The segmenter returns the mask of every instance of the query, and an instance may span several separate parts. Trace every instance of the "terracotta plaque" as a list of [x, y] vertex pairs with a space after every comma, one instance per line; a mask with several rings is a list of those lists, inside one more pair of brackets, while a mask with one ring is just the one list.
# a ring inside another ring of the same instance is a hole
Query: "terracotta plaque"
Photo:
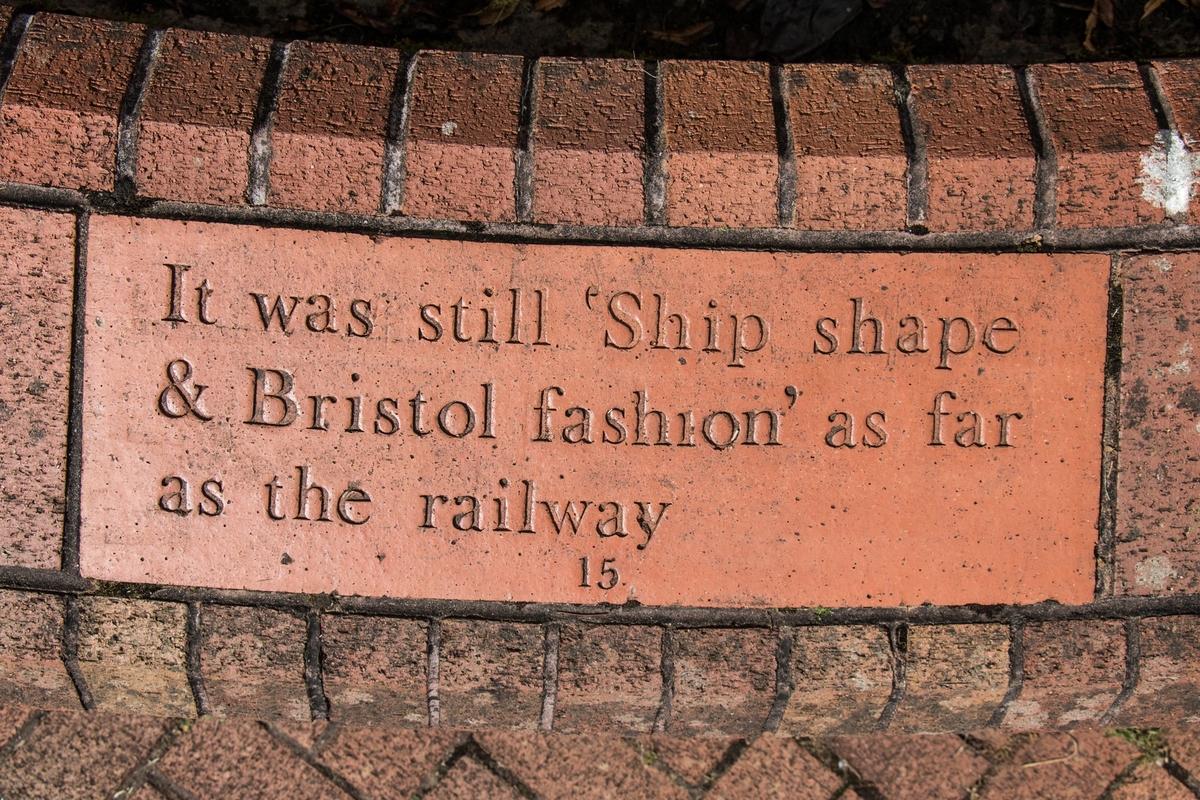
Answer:
[[480, 600], [786, 607], [1089, 601], [1093, 594], [1109, 259], [1104, 255], [812, 254], [456, 242], [95, 216], [91, 222], [87, 270], [81, 556], [84, 575], [113, 580], [299, 592]]

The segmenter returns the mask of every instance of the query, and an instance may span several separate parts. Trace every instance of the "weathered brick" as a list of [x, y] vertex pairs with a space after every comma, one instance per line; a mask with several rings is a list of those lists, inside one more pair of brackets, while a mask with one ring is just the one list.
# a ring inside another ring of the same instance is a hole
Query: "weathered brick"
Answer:
[[1036, 157], [1012, 68], [998, 65], [960, 65], [910, 68], [910, 81], [919, 119], [925, 133], [928, 173], [928, 203], [926, 223], [929, 230], [1024, 230], [1033, 228], [1036, 185]]
[[1122, 263], [1124, 294], [1121, 379], [1120, 456], [1118, 467], [1115, 588], [1118, 594], [1155, 595], [1196, 592], [1200, 587], [1200, 552], [1193, 543], [1200, 528], [1200, 501], [1196, 498], [1200, 477], [1200, 393], [1190, 373], [1196, 333], [1200, 330], [1200, 256], [1194, 254], [1165, 254], [1131, 259]]
[[667, 220], [671, 226], [730, 227], [773, 227], [777, 225], [778, 148], [767, 64], [758, 63], [665, 61], [661, 65], [667, 182]]
[[615, 59], [599, 60], [544, 59], [539, 63], [537, 77], [537, 118], [534, 130], [535, 178], [534, 220], [541, 223], [604, 225], [638, 225], [644, 217], [643, 185], [644, 115], [644, 68], [641, 62]]
[[521, 90], [522, 60], [518, 57], [461, 53], [425, 52], [418, 54], [413, 77], [406, 149], [406, 180], [402, 210], [407, 216], [501, 222], [515, 220], [515, 163]]
[[0, 179], [59, 187], [109, 190], [113, 188], [119, 110], [145, 34], [145, 26], [40, 13], [32, 21], [15, 63], [0, 109], [5, 156], [0, 162]]
[[881, 67], [817, 65], [790, 66], [787, 71], [790, 118], [797, 173], [797, 192], [794, 224], [800, 229], [817, 230], [902, 230], [906, 223], [906, 178], [907, 160], [892, 76], [889, 70]]
[[427, 681], [426, 677], [428, 625], [420, 621], [330, 614], [323, 617], [322, 642], [324, 689], [330, 705], [330, 718], [338, 723], [373, 724], [386, 723], [391, 726], [402, 724], [426, 725], [428, 721]]
[[988, 769], [988, 762], [956, 736], [948, 735], [909, 736], [889, 734], [876, 734], [871, 736], [839, 737], [830, 741], [830, 746], [839, 758], [845, 760], [854, 772], [878, 790], [880, 795], [891, 800], [925, 800], [929, 798], [959, 798], [969, 796], [968, 791]]
[[400, 60], [395, 50], [296, 41], [291, 45], [273, 125], [269, 201], [270, 205], [309, 210], [366, 214], [378, 213], [381, 204], [383, 157], [393, 90]]
[[0, 209], [0, 244], [6, 253], [0, 263], [0, 326], [5, 335], [4, 356], [0, 363], [0, 565], [55, 569], [60, 566], [63, 528], [70, 345], [73, 295], [74, 221], [73, 216], [15, 209]]
[[1136, 64], [1130, 63], [1044, 64], [1032, 68], [1057, 157], [1057, 224], [1063, 228], [1128, 226], [1162, 222], [1163, 210], [1153, 207], [1142, 197], [1141, 156], [1153, 146], [1158, 127]]
[[58, 596], [3, 590], [0, 594], [0, 705], [19, 704], [42, 709], [79, 709], [78, 695], [62, 661], [64, 600]]
[[1009, 629], [1001, 625], [938, 625], [909, 627], [907, 644], [906, 690], [891, 729], [906, 732], [960, 732], [984, 727], [1004, 697], [1009, 681]]
[[271, 45], [264, 39], [174, 29], [166, 32], [139, 117], [137, 188], [140, 195], [192, 202], [238, 205], [245, 203], [249, 177], [249, 155], [251, 131]]
[[303, 618], [288, 612], [256, 607], [206, 606], [202, 609], [201, 632], [201, 662], [204, 681], [213, 713], [219, 716], [242, 716], [260, 719], [285, 718], [300, 721], [312, 718], [304, 675], [304, 657], [308, 626]]
[[657, 628], [626, 626], [563, 625], [560, 632], [554, 730], [565, 732], [647, 732], [651, 730], [661, 701], [661, 631]]
[[1030, 739], [994, 771], [977, 797], [987, 800], [1006, 800], [1057, 797], [1103, 797], [1106, 787], [1139, 756], [1136, 746], [1124, 739], [1090, 727], [1082, 727], [1069, 733], [1047, 733]]
[[504, 781], [473, 758], [468, 757], [459, 760], [439, 782], [433, 791], [423, 796], [436, 800], [454, 800], [465, 797], [488, 798], [492, 800], [519, 800], [522, 796], [517, 790]]
[[813, 757], [793, 739], [763, 734], [756, 739], [705, 796], [714, 800], [731, 800], [745, 798], [787, 797], [796, 800], [828, 800], [841, 786], [842, 780]]
[[447, 620], [442, 623], [439, 662], [439, 687], [440, 721], [444, 727], [537, 730], [541, 717], [544, 657], [544, 632], [541, 626], [469, 620]]
[[322, 762], [339, 774], [353, 776], [353, 783], [367, 798], [409, 798], [414, 794], [467, 734], [439, 728], [401, 729], [390, 726], [363, 727], [351, 725], [336, 726], [331, 737], [320, 747], [319, 756]]
[[[1184, 150], [1192, 155], [1193, 159], [1200, 158], [1200, 60], [1174, 60], [1154, 62], [1165, 97], [1174, 115]], [[1200, 203], [1196, 202], [1194, 183], [1193, 188], [1179, 199], [1183, 201], [1190, 199], [1187, 220], [1192, 225], [1200, 224]]]
[[1189, 616], [1147, 618], [1140, 621], [1140, 649], [1138, 682], [1133, 693], [1116, 716], [1115, 724], [1142, 727], [1160, 726], [1165, 722], [1200, 723], [1200, 619]]
[[781, 734], [810, 736], [870, 732], [892, 693], [893, 673], [890, 647], [885, 629], [871, 626], [799, 627], [792, 632], [791, 676], [793, 688], [779, 730]]
[[1032, 622], [1026, 625], [1023, 636], [1024, 663], [1023, 684], [1019, 698], [1010, 705], [1003, 722], [1004, 727], [1026, 730], [1072, 727], [1080, 723], [1095, 723], [1110, 707], [1122, 689], [1125, 673], [1125, 624], [1120, 621], [1080, 621]]
[[677, 736], [708, 736], [719, 737], [752, 736], [760, 732], [776, 696], [776, 678], [778, 631], [762, 629], [695, 629], [675, 631], [674, 636], [674, 692], [668, 733]]
[[1108, 797], [1112, 800], [1194, 800], [1195, 796], [1183, 783], [1172, 776], [1160, 765], [1151, 762], [1141, 764], [1121, 779]]
[[161, 716], [193, 716], [196, 710], [186, 670], [186, 640], [187, 608], [185, 604], [102, 598], [80, 598], [79, 664], [98, 709]]

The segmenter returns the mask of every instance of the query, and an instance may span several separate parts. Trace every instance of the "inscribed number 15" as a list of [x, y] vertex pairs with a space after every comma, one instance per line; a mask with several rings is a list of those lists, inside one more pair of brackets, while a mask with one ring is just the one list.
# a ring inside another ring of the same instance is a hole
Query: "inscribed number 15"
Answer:
[[[606, 558], [602, 560], [600, 569], [601, 579], [595, 583], [595, 587], [605, 590], [611, 590], [618, 585], [620, 578], [617, 569], [613, 565], [616, 558]], [[588, 588], [592, 587], [589, 558], [583, 556], [580, 560], [581, 566], [581, 587]]]

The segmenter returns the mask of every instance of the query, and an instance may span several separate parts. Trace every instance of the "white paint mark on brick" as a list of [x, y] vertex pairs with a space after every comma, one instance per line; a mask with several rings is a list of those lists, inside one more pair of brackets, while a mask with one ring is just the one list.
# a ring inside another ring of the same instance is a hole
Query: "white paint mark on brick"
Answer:
[[1189, 360], [1186, 359], [1173, 364], [1169, 371], [1171, 375], [1185, 375], [1190, 374], [1190, 367]]
[[1200, 154], [1189, 153], [1189, 148], [1196, 143], [1189, 135], [1184, 138], [1172, 131], [1160, 130], [1155, 136], [1155, 142], [1148, 152], [1141, 155], [1142, 175], [1136, 180], [1143, 185], [1142, 197], [1153, 206], [1161, 208], [1169, 215], [1181, 214], [1187, 211], [1197, 183], [1200, 182]]
[[456, 122], [452, 121], [447, 121], [442, 123], [441, 128], [441, 132], [443, 136], [454, 136], [458, 126]]
[[1166, 557], [1156, 556], [1135, 564], [1135, 582], [1140, 586], [1149, 586], [1155, 588], [1164, 588], [1169, 578], [1177, 578], [1178, 574]]

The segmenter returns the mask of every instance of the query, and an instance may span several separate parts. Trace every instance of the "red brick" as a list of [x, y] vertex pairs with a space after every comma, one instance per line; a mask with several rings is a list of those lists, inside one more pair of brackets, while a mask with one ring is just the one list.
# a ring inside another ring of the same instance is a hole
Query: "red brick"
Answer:
[[502, 780], [473, 758], [465, 757], [457, 762], [441, 780], [433, 790], [424, 796], [436, 800], [456, 800], [469, 797], [493, 800], [519, 800], [522, 796], [516, 789]]
[[1182, 724], [1175, 724], [1160, 729], [1161, 741], [1165, 742], [1169, 756], [1193, 776], [1200, 774], [1200, 727], [1194, 722]]
[[778, 732], [803, 736], [866, 733], [873, 729], [892, 692], [893, 674], [890, 646], [885, 629], [871, 626], [821, 627], [798, 628], [793, 631], [791, 667], [793, 689]]
[[1003, 625], [936, 625], [909, 627], [906, 674], [906, 691], [892, 724], [893, 730], [917, 733], [973, 730], [984, 726], [1004, 697], [1009, 681], [1009, 630]]
[[8, 704], [0, 707], [0, 748], [4, 747], [20, 730], [34, 712], [26, 706], [14, 704]]
[[428, 691], [426, 674], [428, 633], [426, 623], [408, 620], [337, 615], [324, 616], [322, 627], [322, 643], [324, 690], [330, 705], [330, 718], [338, 723], [347, 722], [356, 724], [423, 725], [428, 724]]
[[1136, 767], [1131, 774], [1121, 780], [1108, 797], [1112, 800], [1194, 800], [1195, 796], [1184, 784], [1174, 778], [1160, 765], [1149, 763], [1143, 763]]
[[[1157, 62], [1153, 64], [1158, 73], [1163, 92], [1174, 115], [1179, 134], [1183, 140], [1185, 149], [1192, 157], [1194, 165], [1200, 157], [1200, 87], [1200, 60], [1174, 60]], [[1200, 203], [1196, 202], [1194, 183], [1187, 221], [1193, 225], [1200, 224]], [[1197, 166], [1193, 166], [1192, 171], [1193, 176]]]
[[766, 800], [770, 798], [792, 798], [796, 800], [828, 800], [842, 784], [842, 780], [791, 739], [768, 735], [759, 736], [705, 796], [719, 800]]
[[1042, 798], [1062, 796], [1067, 786], [1074, 797], [1100, 797], [1107, 787], [1138, 755], [1137, 748], [1123, 739], [1093, 728], [1080, 728], [1068, 733], [1047, 733], [1033, 738], [998, 769], [989, 779], [979, 797], [998, 800], [1038, 800]]
[[536, 625], [464, 620], [447, 620], [442, 623], [439, 659], [439, 689], [440, 723], [444, 727], [537, 730], [541, 719], [545, 643], [543, 629]]
[[1200, 618], [1188, 616], [1148, 618], [1140, 621], [1140, 649], [1138, 682], [1132, 695], [1122, 707], [1114, 721], [1120, 725], [1143, 727], [1159, 726], [1166, 722], [1200, 722]]
[[1019, 698], [1011, 704], [1003, 721], [1005, 727], [1026, 730], [1072, 727], [1079, 723], [1096, 722], [1110, 707], [1122, 689], [1125, 673], [1125, 624], [1121, 621], [1063, 621], [1059, 622], [1031, 622], [1025, 627], [1023, 639], [1024, 653], [1023, 684]]
[[15, 63], [0, 109], [0, 122], [7, 159], [0, 161], [0, 180], [73, 188], [108, 190], [113, 188], [119, 110], [145, 34], [145, 26], [63, 16], [38, 14], [31, 23]]
[[137, 188], [140, 195], [183, 201], [235, 205], [245, 204], [247, 197], [251, 130], [271, 45], [263, 39], [172, 29], [165, 34], [139, 117]]
[[929, 230], [1026, 230], [1034, 228], [1034, 204], [1036, 188], [1036, 156], [1012, 68], [998, 65], [959, 65], [943, 67], [912, 67], [910, 73], [912, 92], [925, 135], [928, 170], [928, 203], [926, 222]]
[[716, 737], [753, 736], [760, 732], [776, 696], [777, 631], [760, 629], [698, 629], [676, 631], [674, 635], [674, 691], [668, 732], [675, 736], [712, 736]]
[[288, 720], [275, 720], [270, 723], [271, 729], [277, 738], [281, 736], [288, 738], [304, 749], [312, 751], [332, 723], [327, 720], [313, 720], [306, 722], [300, 722]]
[[1196, 592], [1200, 587], [1200, 552], [1193, 543], [1200, 530], [1200, 506], [1196, 490], [1200, 480], [1200, 397], [1192, 372], [1194, 337], [1200, 326], [1200, 256], [1193, 254], [1162, 254], [1123, 261], [1124, 309], [1122, 352], [1120, 440], [1115, 586], [1117, 594], [1156, 595]]
[[637, 737], [643, 753], [643, 760], [661, 765], [693, 786], [699, 786], [712, 774], [735, 740], [700, 738], [684, 739], [661, 735]]
[[596, 60], [546, 59], [539, 62], [537, 76], [537, 118], [534, 130], [535, 178], [534, 218], [536, 222], [591, 225], [640, 225], [644, 216], [643, 176], [644, 126], [644, 68], [641, 62], [615, 59]]
[[395, 50], [296, 41], [291, 46], [273, 125], [269, 199], [270, 205], [316, 211], [373, 214], [380, 210], [382, 186], [383, 156], [394, 85], [400, 60]]
[[875, 787], [889, 800], [957, 800], [967, 795], [967, 789], [974, 785], [988, 768], [989, 763], [970, 748], [957, 736], [945, 735], [901, 736], [878, 735], [835, 738], [829, 744], [838, 756], [848, 762], [852, 770]]
[[79, 705], [77, 693], [62, 661], [64, 600], [58, 596], [3, 590], [0, 594], [0, 640], [0, 704], [20, 704], [42, 709], [78, 709]]
[[304, 675], [304, 655], [307, 638], [307, 625], [304, 619], [291, 613], [262, 608], [205, 605], [202, 610], [201, 632], [202, 640], [201, 662], [204, 680], [213, 713], [219, 716], [242, 716], [263, 719], [284, 718], [303, 722], [312, 718]]
[[594, 731], [608, 733], [647, 732], [652, 729], [662, 696], [660, 648], [662, 634], [659, 629], [648, 627], [620, 626], [565, 625], [561, 627], [558, 657], [558, 680], [553, 730], [564, 732]]
[[1041, 102], [1057, 155], [1057, 224], [1063, 228], [1130, 226], [1162, 222], [1164, 213], [1144, 200], [1138, 179], [1142, 173], [1141, 157], [1154, 143], [1158, 127], [1136, 63], [1095, 63], [1040, 65], [1033, 67]]
[[0, 264], [0, 328], [5, 334], [4, 357], [0, 364], [0, 565], [57, 569], [61, 562], [61, 541], [63, 530], [69, 367], [73, 291], [74, 223], [73, 216], [15, 209], [0, 209], [0, 243], [6, 253]]
[[775, 227], [778, 222], [777, 198], [778, 156], [768, 65], [759, 63], [666, 61], [661, 64], [667, 183], [667, 220], [671, 226], [728, 227]]
[[319, 752], [320, 761], [339, 774], [349, 777], [353, 785], [369, 798], [408, 798], [434, 773], [440, 763], [447, 759], [464, 735], [458, 732], [436, 729], [414, 730], [399, 730], [388, 728], [361, 728], [341, 725]]
[[406, 152], [406, 182], [402, 210], [407, 216], [498, 222], [515, 221], [515, 166], [521, 91], [522, 61], [519, 57], [462, 53], [425, 52], [418, 54], [413, 77]]
[[900, 230], [906, 226], [906, 180], [907, 160], [891, 72], [881, 67], [818, 65], [790, 66], [787, 71], [789, 105], [798, 184], [794, 225], [803, 230]]

